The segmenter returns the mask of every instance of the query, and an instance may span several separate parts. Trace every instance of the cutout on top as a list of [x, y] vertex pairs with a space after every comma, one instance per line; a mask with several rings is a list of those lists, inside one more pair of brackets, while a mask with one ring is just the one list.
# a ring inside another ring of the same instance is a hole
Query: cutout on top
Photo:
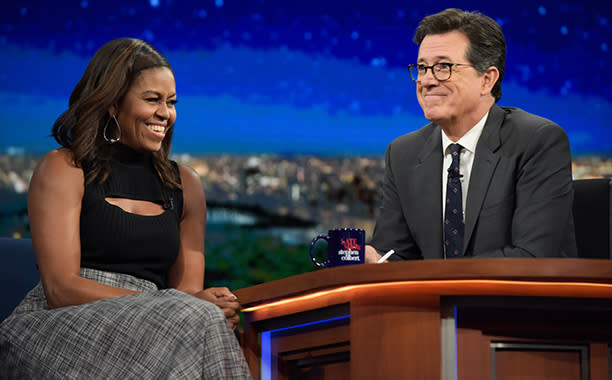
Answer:
[[164, 209], [161, 204], [149, 201], [137, 200], [130, 199], [126, 198], [106, 197], [105, 201], [110, 204], [116, 206], [120, 208], [124, 211], [128, 213], [144, 216], [156, 216], [160, 215], [164, 213]]

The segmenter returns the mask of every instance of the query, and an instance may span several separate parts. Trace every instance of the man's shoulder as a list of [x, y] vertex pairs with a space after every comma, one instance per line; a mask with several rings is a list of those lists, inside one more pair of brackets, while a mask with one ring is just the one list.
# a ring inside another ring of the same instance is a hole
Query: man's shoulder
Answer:
[[422, 145], [426, 141], [431, 138], [433, 133], [440, 133], [439, 127], [433, 123], [430, 123], [414, 131], [407, 133], [396, 138], [392, 141], [390, 145], [396, 146], [417, 145]]
[[562, 127], [549, 119], [526, 111], [515, 107], [500, 107], [504, 114], [499, 127], [499, 139], [504, 143], [513, 143], [519, 146], [526, 146], [527, 142], [532, 143], [545, 140], [554, 140], [558, 139], [567, 140], [567, 134]]
[[504, 124], [510, 124], [515, 125], [518, 127], [524, 127], [528, 128], [536, 126], [549, 125], [557, 125], [553, 121], [542, 116], [531, 113], [524, 110], [520, 108], [503, 106], [501, 109], [504, 113]]

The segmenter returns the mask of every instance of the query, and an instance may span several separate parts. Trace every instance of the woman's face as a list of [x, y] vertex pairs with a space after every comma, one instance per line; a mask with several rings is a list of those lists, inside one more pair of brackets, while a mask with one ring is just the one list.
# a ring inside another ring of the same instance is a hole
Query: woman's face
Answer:
[[167, 67], [157, 67], [142, 71], [118, 105], [111, 107], [110, 113], [116, 115], [121, 131], [120, 142], [139, 152], [152, 152], [160, 150], [162, 142], [168, 130], [174, 124], [176, 117], [175, 105], [176, 101], [175, 79], [172, 73]]

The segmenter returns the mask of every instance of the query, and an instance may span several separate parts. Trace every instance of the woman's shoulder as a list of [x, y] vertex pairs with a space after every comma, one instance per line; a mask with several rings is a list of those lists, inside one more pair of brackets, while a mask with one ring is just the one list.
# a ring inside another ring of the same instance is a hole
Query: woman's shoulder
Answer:
[[196, 182], [201, 184], [201, 180], [199, 175], [196, 170], [189, 166], [182, 163], [174, 162], [178, 167], [181, 181], [184, 186]]
[[63, 148], [58, 148], [47, 152], [42, 158], [40, 162], [50, 165], [66, 166], [71, 167], [76, 167], [73, 158], [72, 152], [69, 149], [61, 147]]
[[35, 170], [34, 175], [41, 176], [48, 178], [56, 178], [61, 181], [69, 180], [71, 178], [83, 179], [83, 171], [75, 164], [72, 153], [69, 149], [63, 148], [59, 148], [50, 151], [45, 154], [39, 162]]
[[183, 195], [186, 200], [193, 199], [197, 199], [200, 201], [204, 201], [205, 198], [203, 186], [201, 178], [199, 174], [196, 170], [189, 166], [181, 163], [177, 163], [179, 169], [183, 191]]

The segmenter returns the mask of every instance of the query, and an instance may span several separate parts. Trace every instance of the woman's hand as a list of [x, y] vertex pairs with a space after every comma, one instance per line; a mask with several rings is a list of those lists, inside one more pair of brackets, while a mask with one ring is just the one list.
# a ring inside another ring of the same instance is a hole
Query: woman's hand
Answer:
[[196, 297], [213, 303], [219, 307], [224, 313], [228, 322], [233, 330], [237, 326], [240, 320], [238, 313], [241, 307], [241, 306], [236, 297], [227, 287], [214, 287], [205, 289], [195, 294]]

